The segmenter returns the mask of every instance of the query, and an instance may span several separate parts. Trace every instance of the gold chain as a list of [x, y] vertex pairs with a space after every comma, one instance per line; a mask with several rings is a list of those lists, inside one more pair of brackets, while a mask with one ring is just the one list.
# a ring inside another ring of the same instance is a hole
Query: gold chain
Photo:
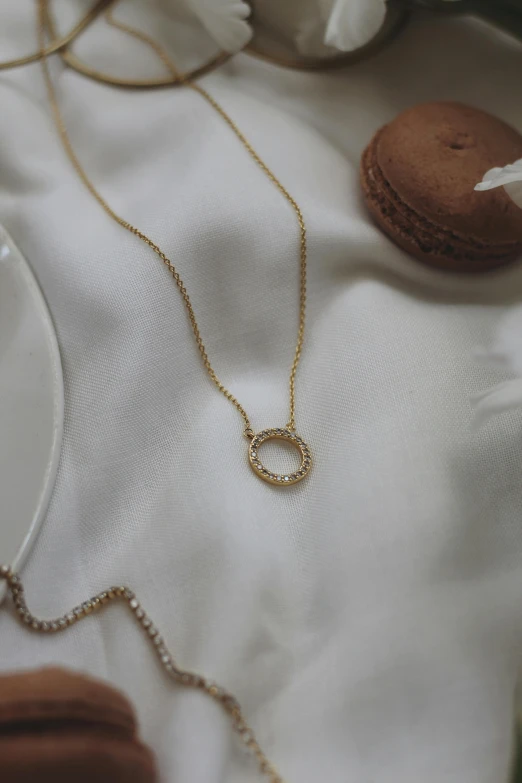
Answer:
[[203, 691], [220, 705], [231, 720], [233, 728], [245, 746], [258, 762], [260, 772], [268, 778], [270, 783], [284, 783], [282, 778], [262, 750], [251, 728], [244, 718], [239, 703], [232, 694], [212, 681], [198, 674], [180, 668], [169, 651], [165, 641], [138, 601], [133, 591], [123, 586], [114, 586], [94, 596], [60, 617], [52, 620], [40, 620], [31, 613], [27, 606], [23, 585], [18, 575], [5, 565], [0, 565], [0, 582], [5, 581], [19, 619], [32, 631], [48, 634], [62, 632], [87, 616], [97, 612], [110, 602], [117, 601], [124, 601], [131, 611], [136, 621], [144, 631], [166, 674], [178, 685]]
[[56, 35], [52, 37], [57, 40], [54, 40], [52, 45], [43, 49], [41, 48], [35, 53], [8, 61], [0, 62], [0, 70], [12, 69], [32, 63], [42, 59], [42, 58], [58, 52], [62, 52], [89, 26], [96, 20], [101, 12], [110, 6], [115, 0], [97, 0], [94, 4], [67, 35], [58, 40]]
[[[144, 79], [129, 78], [108, 74], [98, 70], [81, 61], [67, 45], [60, 49], [59, 53], [64, 63], [84, 76], [109, 85], [126, 88], [153, 88], [165, 86], [179, 87], [184, 85], [187, 79], [197, 79], [209, 73], [226, 62], [233, 56], [229, 53], [222, 51], [191, 71], [184, 74], [172, 74], [171, 70], [167, 67], [168, 75], [160, 77]], [[125, 30], [125, 26], [114, 22], [114, 26], [118, 27], [126, 32], [130, 32], [135, 37], [152, 46], [158, 52], [159, 46], [145, 34], [136, 30]], [[46, 17], [45, 22], [51, 39], [57, 38], [57, 32], [50, 9], [49, 0], [46, 2]], [[110, 7], [116, 4], [119, 0], [107, 0]]]
[[[185, 85], [199, 94], [223, 119], [255, 162], [291, 206], [298, 221], [300, 236], [300, 277], [298, 335], [289, 377], [289, 420], [286, 426], [291, 430], [295, 430], [295, 380], [303, 345], [305, 327], [307, 272], [307, 245], [306, 228], [302, 212], [298, 204], [268, 166], [264, 162], [229, 115], [205, 89], [179, 72], [175, 65], [160, 45], [141, 32], [115, 20], [108, 11], [108, 17], [111, 24], [149, 44], [159, 56], [173, 78], [181, 79]], [[167, 268], [174, 280], [183, 299], [203, 364], [209, 376], [218, 389], [234, 406], [243, 418], [245, 435], [253, 437], [250, 420], [244, 408], [233, 394], [220, 380], [210, 362], [188, 291], [176, 267], [158, 245], [139, 229], [117, 214], [99, 192], [87, 174], [73, 148], [59, 107], [46, 56], [42, 56], [41, 64], [55, 123], [65, 150], [79, 177], [95, 199], [108, 215], [121, 226], [139, 238], [153, 250]], [[39, 0], [38, 40], [41, 52], [45, 53], [45, 22], [47, 10], [47, 0]]]

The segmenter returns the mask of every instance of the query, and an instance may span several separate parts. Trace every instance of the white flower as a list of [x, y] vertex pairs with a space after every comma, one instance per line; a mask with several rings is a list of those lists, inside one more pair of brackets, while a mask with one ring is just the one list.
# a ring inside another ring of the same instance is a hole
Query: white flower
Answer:
[[232, 54], [237, 52], [244, 48], [252, 36], [252, 28], [247, 19], [251, 12], [250, 6], [241, 0], [157, 0], [162, 7], [169, 13], [182, 15], [188, 11], [191, 15], [196, 17], [221, 49]]
[[383, 24], [386, 13], [386, 0], [322, 0], [323, 14], [327, 13], [327, 21], [324, 39], [325, 43], [342, 51], [350, 51], [361, 47], [374, 37]]
[[513, 163], [502, 168], [497, 167], [490, 170], [484, 175], [483, 180], [475, 186], [475, 190], [479, 191], [483, 191], [498, 187], [503, 186], [508, 194], [518, 206], [522, 208], [522, 158]]
[[252, 36], [252, 29], [247, 20], [251, 11], [249, 5], [241, 0], [190, 0], [190, 4], [193, 10], [212, 37], [225, 52], [235, 53], [243, 49]]
[[490, 351], [479, 351], [477, 355], [486, 366], [504, 370], [519, 377], [503, 382], [490, 389], [476, 395], [471, 399], [475, 404], [475, 412], [474, 423], [476, 427], [480, 427], [491, 419], [496, 414], [522, 407], [522, 306], [511, 310], [507, 316], [500, 323], [494, 343]]
[[316, 0], [320, 9], [321, 17], [326, 23], [324, 42], [328, 45], [345, 52], [355, 50], [367, 44], [380, 30], [385, 20], [387, 9], [387, 0]]

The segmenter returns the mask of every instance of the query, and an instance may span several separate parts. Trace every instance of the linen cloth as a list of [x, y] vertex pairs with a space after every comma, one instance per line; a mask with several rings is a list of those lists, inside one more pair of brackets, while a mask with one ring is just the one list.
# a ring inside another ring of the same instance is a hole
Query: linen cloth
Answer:
[[[499, 783], [508, 777], [512, 747], [513, 700], [522, 649], [522, 421], [516, 413], [497, 419], [478, 435], [470, 434], [470, 395], [503, 379], [473, 363], [473, 347], [487, 343], [502, 312], [522, 295], [521, 267], [473, 280], [429, 271], [406, 257], [372, 226], [361, 201], [357, 161], [372, 133], [401, 109], [422, 100], [455, 99], [478, 105], [522, 129], [522, 46], [477, 22], [418, 17], [388, 50], [346, 71], [318, 74], [285, 71], [242, 55], [203, 80], [303, 208], [309, 237], [309, 297], [307, 337], [297, 382], [297, 428], [313, 449], [316, 464], [308, 480], [284, 492], [258, 481], [247, 466], [241, 419], [205, 376], [179, 294], [152, 251], [109, 219], [82, 186], [59, 145], [37, 65], [0, 75], [0, 218], [30, 262], [51, 308], [60, 343], [65, 377], [66, 421], [60, 470], [47, 519], [24, 571], [28, 600], [36, 615], [53, 617], [110, 584], [130, 584], [182, 664], [213, 677], [237, 695], [265, 750], [289, 783], [419, 783]], [[96, 184], [115, 210], [149, 234], [178, 266], [188, 286], [214, 368], [250, 413], [256, 430], [287, 422], [287, 376], [297, 333], [298, 233], [295, 215], [217, 115], [191, 90], [124, 91], [94, 83], [55, 64], [52, 69], [74, 146]], [[241, 783], [260, 780], [251, 758], [242, 754], [222, 712], [204, 696], [171, 687], [124, 609], [116, 606], [57, 637], [32, 636], [6, 611], [0, 613], [0, 664], [2, 671], [57, 662], [104, 678], [125, 690], [137, 707], [144, 736], [157, 753], [163, 781], [170, 783]], [[150, 51], [99, 24], [77, 47], [85, 60], [138, 76], [160, 71]], [[4, 0], [0, 12], [2, 59], [35, 48], [31, 5]], [[177, 32], [149, 12], [149, 28], [178, 51]], [[55, 4], [64, 29], [83, 4]]]

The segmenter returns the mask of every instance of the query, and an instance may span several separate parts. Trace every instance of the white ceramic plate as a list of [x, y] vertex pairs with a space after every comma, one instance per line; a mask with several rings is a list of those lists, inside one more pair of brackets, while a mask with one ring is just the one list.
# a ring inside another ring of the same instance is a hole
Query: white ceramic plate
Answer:
[[[38, 285], [27, 263], [5, 230], [0, 225], [0, 563], [9, 564], [18, 570], [26, 559], [44, 518], [56, 476], [63, 430], [63, 381], [57, 340], [50, 315]], [[0, 583], [0, 603], [5, 595], [4, 585]]]

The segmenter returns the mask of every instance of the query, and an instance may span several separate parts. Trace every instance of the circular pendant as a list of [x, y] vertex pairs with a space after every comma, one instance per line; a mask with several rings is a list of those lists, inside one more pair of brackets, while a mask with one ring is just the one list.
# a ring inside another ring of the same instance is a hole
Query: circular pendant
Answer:
[[[310, 471], [312, 464], [310, 450], [307, 444], [294, 432], [288, 429], [269, 429], [256, 434], [252, 440], [249, 447], [249, 461], [253, 470], [258, 477], [269, 483], [275, 484], [279, 486], [288, 486], [296, 483], [304, 478]], [[267, 469], [262, 463], [259, 456], [259, 446], [270, 440], [283, 440], [289, 442], [296, 448], [300, 455], [301, 459], [301, 465], [295, 472], [278, 474]]]

